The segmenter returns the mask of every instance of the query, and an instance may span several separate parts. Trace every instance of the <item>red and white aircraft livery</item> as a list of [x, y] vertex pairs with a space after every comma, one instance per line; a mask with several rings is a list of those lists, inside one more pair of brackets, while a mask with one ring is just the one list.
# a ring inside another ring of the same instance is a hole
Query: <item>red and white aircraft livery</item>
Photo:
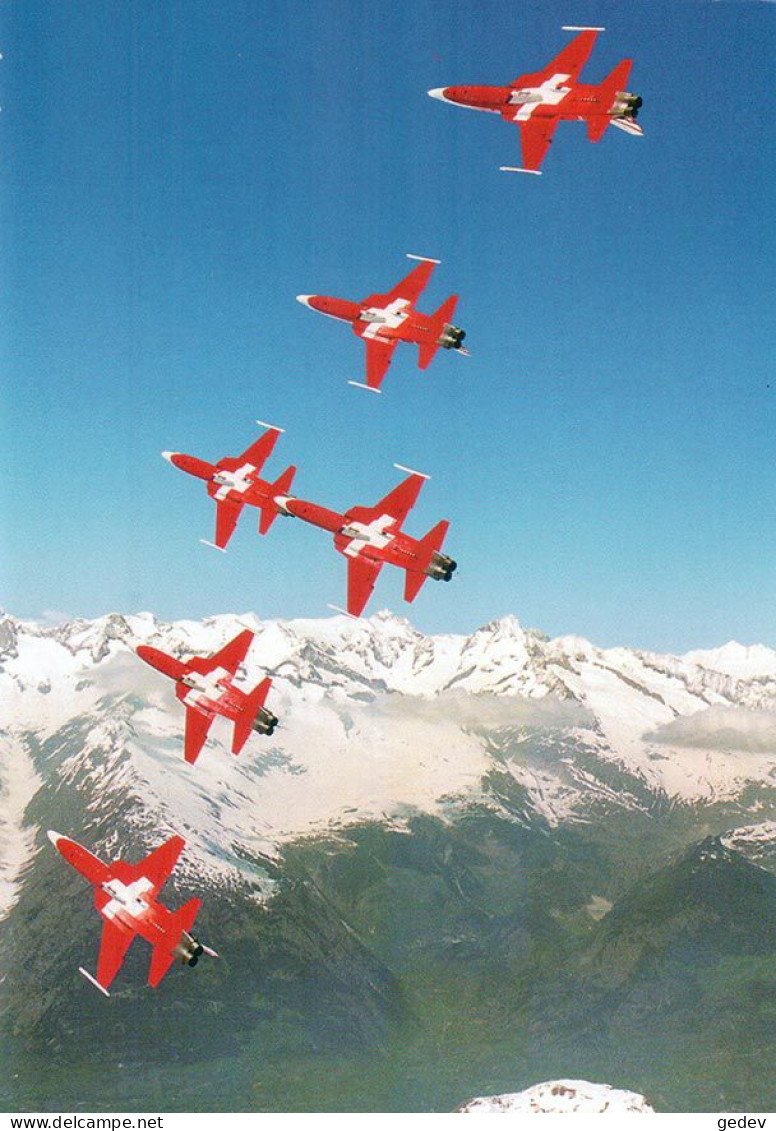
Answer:
[[260, 478], [262, 467], [271, 453], [282, 430], [259, 421], [268, 430], [240, 456], [223, 458], [214, 465], [195, 457], [175, 452], [162, 452], [163, 457], [175, 467], [206, 481], [208, 493], [216, 502], [216, 531], [214, 543], [201, 540], [206, 544], [224, 551], [233, 533], [242, 510], [246, 504], [260, 508], [259, 534], [266, 534], [278, 513], [273, 501], [274, 495], [288, 493], [297, 468], [290, 466], [272, 483]]
[[417, 311], [414, 305], [428, 283], [435, 265], [440, 261], [408, 254], [408, 258], [421, 260], [420, 264], [387, 294], [373, 294], [359, 302], [322, 296], [299, 295], [296, 300], [321, 313], [351, 323], [353, 330], [366, 344], [367, 385], [354, 381], [349, 384], [378, 392], [398, 342], [403, 341], [417, 344], [419, 348], [419, 369], [426, 370], [440, 347], [467, 353], [462, 344], [466, 332], [450, 323], [459, 297], [451, 295], [433, 315], [425, 315]]
[[216, 715], [223, 716], [234, 722], [232, 753], [239, 755], [252, 730], [268, 735], [272, 734], [279, 719], [264, 706], [272, 681], [268, 676], [249, 692], [244, 692], [232, 684], [237, 670], [243, 662], [255, 635], [247, 628], [211, 657], [195, 656], [185, 662], [147, 645], [138, 646], [136, 650], [141, 659], [176, 681], [175, 695], [185, 706], [185, 760], [192, 765], [201, 751]]
[[96, 977], [79, 967], [80, 972], [107, 996], [111, 985], [135, 936], [139, 935], [152, 945], [152, 954], [147, 984], [156, 987], [176, 959], [189, 966], [195, 966], [203, 953], [217, 958], [216, 952], [200, 943], [190, 932], [202, 902], [194, 897], [174, 913], [157, 901], [157, 895], [173, 870], [185, 844], [181, 836], [174, 836], [135, 866], [120, 860], [107, 865], [76, 842], [56, 832], [48, 831], [48, 837], [66, 861], [94, 886], [95, 906], [104, 921]]
[[428, 476], [397, 464], [397, 469], [409, 472], [409, 476], [374, 507], [353, 507], [342, 515], [319, 505], [291, 497], [278, 497], [276, 501], [282, 511], [333, 533], [335, 548], [345, 556], [348, 565], [347, 596], [347, 613], [354, 617], [360, 616], [370, 597], [382, 566], [387, 563], [398, 566], [406, 571], [404, 597], [407, 602], [412, 602], [427, 578], [449, 581], [458, 564], [440, 551], [449, 526], [446, 520], [439, 522], [424, 538], [417, 540], [402, 532], [401, 527]]
[[641, 136], [643, 131], [636, 121], [642, 98], [625, 90], [633, 60], [623, 60], [598, 86], [580, 83], [579, 76], [591, 52], [600, 28], [563, 27], [568, 31], [580, 31], [574, 40], [541, 72], [520, 75], [507, 86], [451, 86], [428, 91], [430, 97], [469, 108], [497, 113], [520, 128], [523, 164], [520, 168], [501, 166], [503, 171], [539, 174], [541, 165], [560, 120], [582, 120], [587, 122], [588, 138], [594, 142], [600, 141], [610, 123], [629, 134]]

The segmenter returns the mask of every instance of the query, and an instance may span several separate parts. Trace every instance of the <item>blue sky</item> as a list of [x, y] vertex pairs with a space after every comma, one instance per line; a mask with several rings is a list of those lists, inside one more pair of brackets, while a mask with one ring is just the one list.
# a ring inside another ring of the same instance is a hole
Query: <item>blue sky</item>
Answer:
[[[283, 519], [260, 541], [247, 511], [225, 557], [198, 544], [213, 533], [213, 509], [202, 485], [165, 464], [158, 453], [169, 448], [212, 459], [242, 451], [258, 433], [257, 416], [286, 428], [266, 472], [297, 463], [296, 492], [337, 509], [375, 502], [398, 481], [394, 460], [432, 475], [405, 529], [420, 536], [444, 516], [452, 522], [447, 547], [460, 566], [452, 585], [428, 584], [410, 610], [401, 600], [401, 576], [386, 568], [368, 611], [388, 606], [427, 631], [466, 631], [507, 612], [552, 634], [576, 632], [601, 643], [680, 651], [734, 638], [776, 645], [774, 478], [774, 76], [776, 6], [755, 2], [404, 2], [121, 2], [3, 5], [0, 128], [5, 312], [0, 333], [4, 358], [1, 604], [20, 616], [150, 610], [167, 619], [251, 608], [263, 616], [317, 616], [345, 598], [345, 565], [323, 532]], [[501, 175], [499, 164], [519, 164], [518, 134], [498, 118], [439, 104], [424, 92], [452, 83], [501, 83], [547, 63], [567, 41], [562, 23], [607, 25], [582, 77], [596, 82], [626, 55], [635, 58], [630, 87], [643, 96], [644, 140], [612, 130], [594, 147], [580, 123], [561, 124], [540, 178]], [[441, 353], [425, 375], [415, 368], [415, 349], [400, 346], [379, 398], [346, 383], [363, 377], [362, 348], [348, 329], [295, 303], [298, 292], [357, 298], [389, 288], [410, 268], [405, 251], [442, 259], [420, 308], [430, 311], [455, 290], [471, 359]]]

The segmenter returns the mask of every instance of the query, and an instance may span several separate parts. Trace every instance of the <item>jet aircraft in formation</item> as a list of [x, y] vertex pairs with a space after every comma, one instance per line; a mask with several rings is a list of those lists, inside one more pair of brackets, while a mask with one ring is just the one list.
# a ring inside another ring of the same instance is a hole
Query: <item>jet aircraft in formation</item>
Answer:
[[[450, 523], [441, 521], [419, 540], [401, 530], [427, 476], [396, 464], [409, 475], [374, 507], [353, 506], [343, 514], [289, 495], [296, 468], [291, 465], [272, 483], [259, 475], [282, 430], [265, 424], [266, 432], [239, 457], [224, 457], [214, 464], [178, 452], [162, 453], [175, 467], [204, 480], [216, 506], [215, 548], [225, 550], [245, 504], [259, 508], [259, 534], [267, 533], [278, 514], [292, 516], [333, 533], [335, 548], [348, 560], [347, 613], [357, 618], [363, 612], [383, 565], [392, 564], [406, 570], [404, 599], [411, 603], [428, 577], [449, 582], [457, 564], [441, 550]], [[520, 128], [524, 166], [503, 170], [538, 173], [558, 123], [563, 120], [586, 120], [589, 139], [598, 142], [610, 124], [638, 137], [643, 132], [636, 120], [643, 99], [625, 90], [633, 61], [624, 59], [599, 86], [583, 84], [578, 80], [601, 28], [564, 28], [580, 33], [545, 69], [519, 76], [507, 86], [451, 86], [428, 91], [431, 96], [453, 104], [497, 113]], [[185, 846], [182, 837], [174, 836], [135, 866], [119, 860], [107, 865], [74, 841], [51, 830], [47, 835], [62, 856], [94, 887], [95, 905], [104, 922], [96, 977], [79, 967], [80, 972], [106, 995], [136, 934], [153, 946], [148, 982], [156, 987], [176, 959], [194, 967], [202, 954], [218, 956], [190, 933], [201, 904], [195, 897], [173, 913], [156, 899]], [[297, 299], [314, 310], [348, 322], [366, 345], [367, 381], [349, 383], [378, 392], [399, 341], [418, 344], [420, 369], [426, 369], [440, 347], [466, 353], [462, 344], [466, 333], [451, 323], [458, 299], [451, 295], [433, 315], [423, 315], [414, 308], [438, 261], [410, 255], [421, 262], [387, 294], [374, 294], [359, 302], [301, 294]], [[211, 657], [194, 656], [185, 662], [144, 644], [136, 652], [146, 662], [174, 680], [176, 696], [185, 706], [184, 760], [195, 763], [217, 714], [234, 722], [232, 753], [240, 753], [252, 730], [271, 735], [279, 719], [264, 706], [272, 681], [267, 677], [248, 693], [234, 686], [235, 677], [253, 641], [253, 633], [246, 629]]]
[[67, 862], [94, 886], [95, 907], [104, 921], [98, 960], [96, 978], [81, 966], [78, 971], [106, 995], [134, 938], [139, 935], [152, 945], [148, 984], [155, 988], [177, 958], [187, 966], [195, 966], [202, 954], [217, 957], [216, 952], [198, 941], [190, 932], [201, 905], [199, 898], [192, 898], [174, 913], [157, 900], [158, 894], [174, 868], [185, 845], [183, 838], [175, 835], [136, 865], [119, 860], [107, 865], [75, 841], [54, 831], [48, 831], [48, 837]]
[[238, 668], [242, 664], [255, 635], [247, 628], [211, 657], [195, 656], [184, 662], [149, 645], [139, 645], [136, 650], [140, 658], [175, 681], [175, 694], [185, 707], [185, 726], [184, 755], [186, 762], [193, 764], [199, 756], [215, 717], [220, 715], [234, 722], [232, 753], [239, 754], [253, 730], [270, 736], [279, 720], [264, 705], [273, 680], [265, 677], [251, 692], [244, 692], [232, 684]]
[[[355, 617], [360, 616], [370, 597], [382, 566], [388, 562], [406, 570], [405, 601], [413, 601], [427, 577], [450, 581], [457, 562], [440, 551], [449, 526], [448, 520], [441, 521], [421, 539], [414, 539], [402, 531], [402, 526], [428, 476], [397, 464], [398, 469], [408, 472], [408, 477], [374, 507], [352, 507], [343, 514], [275, 490], [278, 485], [290, 481], [296, 468], [290, 466], [274, 484], [253, 480], [249, 489], [239, 496], [237, 515], [245, 502], [254, 502], [262, 511], [260, 530], [266, 531], [278, 513], [298, 518], [333, 533], [335, 548], [346, 557], [348, 564], [347, 613]], [[183, 679], [181, 662], [148, 646], [140, 646], [137, 653], [145, 660], [179, 681], [175, 693], [189, 705], [204, 690], [184, 681], [195, 677], [188, 671]], [[190, 474], [207, 479], [210, 494], [215, 481], [213, 466], [194, 457], [175, 453], [162, 453], [170, 462]], [[205, 740], [195, 744], [205, 724], [192, 713], [187, 713], [186, 759], [192, 762]], [[219, 465], [238, 464], [270, 437], [273, 444], [277, 429], [262, 437], [242, 458], [220, 461]], [[222, 549], [234, 528], [235, 518], [231, 526], [221, 528]], [[209, 661], [197, 657], [197, 664], [214, 664], [218, 656]], [[208, 699], [208, 711], [215, 710]], [[240, 694], [232, 687], [230, 694]]]
[[350, 323], [353, 330], [366, 344], [367, 385], [351, 380], [352, 385], [378, 392], [392, 359], [396, 347], [401, 340], [419, 345], [418, 367], [424, 371], [430, 364], [439, 348], [451, 349], [467, 354], [462, 344], [466, 332], [450, 323], [459, 297], [451, 295], [434, 314], [424, 315], [415, 309], [415, 304], [428, 283], [434, 268], [440, 261], [419, 256], [407, 255], [422, 262], [387, 294], [373, 294], [358, 302], [316, 295], [299, 295], [296, 300], [316, 311]]
[[596, 142], [602, 138], [608, 126], [612, 125], [632, 135], [642, 136], [643, 130], [636, 120], [642, 99], [626, 90], [633, 60], [629, 59], [621, 61], [599, 85], [582, 84], [578, 79], [591, 52], [601, 28], [564, 27], [563, 30], [580, 32], [546, 68], [534, 73], [521, 74], [506, 86], [463, 85], [438, 88], [428, 92], [431, 97], [463, 107], [498, 113], [508, 122], [514, 122], [521, 132], [522, 167], [502, 166], [502, 171], [538, 173], [560, 120], [586, 120], [589, 140]]
[[347, 613], [354, 617], [360, 616], [368, 601], [383, 565], [392, 564], [406, 571], [404, 599], [412, 602], [427, 578], [449, 581], [458, 564], [440, 551], [449, 526], [448, 520], [441, 521], [421, 539], [415, 539], [400, 530], [407, 515], [415, 503], [423, 483], [428, 476], [397, 464], [398, 469], [409, 473], [405, 480], [373, 507], [354, 506], [342, 514], [313, 503], [291, 497], [277, 498], [276, 502], [283, 513], [299, 518], [334, 534], [334, 546], [347, 559]]
[[258, 420], [268, 430], [240, 456], [222, 458], [215, 465], [192, 456], [175, 452], [162, 452], [163, 457], [174, 466], [194, 476], [206, 480], [208, 493], [216, 502], [216, 525], [215, 542], [202, 541], [206, 544], [224, 551], [233, 533], [243, 508], [246, 504], [258, 507], [260, 511], [259, 533], [263, 535], [268, 532], [278, 512], [272, 501], [275, 494], [284, 494], [289, 491], [296, 471], [295, 466], [289, 466], [273, 483], [263, 479], [259, 475], [282, 430]]

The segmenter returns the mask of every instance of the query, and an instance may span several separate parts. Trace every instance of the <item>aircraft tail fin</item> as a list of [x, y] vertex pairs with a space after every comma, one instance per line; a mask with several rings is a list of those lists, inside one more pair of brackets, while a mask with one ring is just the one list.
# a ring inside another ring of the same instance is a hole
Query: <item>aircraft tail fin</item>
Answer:
[[201, 906], [201, 900], [198, 898], [192, 898], [180, 907], [172, 916], [175, 928], [180, 930], [189, 932], [193, 926], [195, 920]]
[[[284, 496], [288, 494], [297, 469], [292, 464], [269, 486], [273, 498], [277, 495]], [[268, 532], [279, 512], [273, 501], [260, 507], [259, 532], [262, 536]]]
[[153, 947], [148, 978], [148, 984], [154, 987], [161, 981], [180, 952], [177, 949], [183, 933], [191, 930], [201, 906], [201, 899], [193, 898], [172, 914], [169, 926], [168, 936], [164, 942]]
[[[459, 348], [456, 344], [457, 337], [446, 333], [458, 302], [458, 296], [454, 295], [449, 297], [431, 317], [429, 329], [429, 341], [420, 344], [418, 365], [421, 370], [425, 370], [430, 364], [440, 346], [446, 346], [446, 348]], [[463, 335], [459, 330], [458, 333], [462, 341]]]
[[588, 139], [594, 143], [600, 140], [613, 120], [612, 115], [612, 108], [615, 104], [618, 92], [625, 92], [633, 63], [633, 59], [627, 59], [620, 62], [603, 81], [600, 86], [605, 107], [605, 114], [588, 119], [587, 125]]
[[420, 540], [418, 550], [418, 560], [416, 568], [411, 572], [407, 572], [405, 580], [404, 599], [408, 602], [412, 602], [429, 576], [429, 571], [435, 556], [441, 549], [449, 527], [449, 521], [442, 520]]
[[601, 85], [605, 89], [613, 92], [626, 90], [633, 63], [633, 59], [625, 59], [618, 64], [603, 81]]
[[264, 733], [271, 733], [278, 719], [263, 707], [272, 683], [271, 677], [267, 677], [263, 680], [250, 692], [245, 695], [240, 717], [235, 721], [232, 746], [232, 753], [239, 754], [246, 742], [256, 723]]

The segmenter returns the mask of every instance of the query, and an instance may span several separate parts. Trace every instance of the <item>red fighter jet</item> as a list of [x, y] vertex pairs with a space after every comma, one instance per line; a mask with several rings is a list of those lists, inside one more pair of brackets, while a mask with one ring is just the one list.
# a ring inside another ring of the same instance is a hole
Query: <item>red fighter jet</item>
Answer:
[[240, 456], [223, 458], [214, 465], [192, 456], [174, 452], [162, 452], [163, 457], [175, 467], [206, 481], [208, 494], [216, 501], [216, 534], [214, 543], [201, 539], [205, 544], [224, 551], [233, 533], [242, 510], [246, 504], [260, 508], [259, 534], [265, 534], [269, 530], [278, 512], [272, 501], [276, 493], [285, 494], [290, 488], [297, 468], [290, 466], [272, 483], [261, 479], [259, 473], [273, 449], [282, 429], [256, 421], [269, 429]]
[[417, 540], [402, 532], [401, 527], [428, 476], [396, 464], [397, 469], [409, 472], [409, 476], [374, 507], [353, 507], [343, 515], [316, 504], [290, 497], [275, 499], [282, 512], [332, 532], [336, 549], [346, 557], [348, 565], [347, 613], [354, 617], [360, 616], [370, 597], [382, 566], [388, 562], [406, 570], [404, 597], [407, 602], [412, 602], [427, 578], [449, 581], [458, 564], [440, 551], [450, 523], [445, 520], [439, 522], [424, 538]]
[[588, 138], [594, 142], [599, 141], [610, 124], [632, 135], [641, 136], [643, 131], [636, 121], [642, 98], [625, 90], [633, 60], [623, 60], [598, 86], [579, 83], [579, 75], [591, 52], [600, 28], [567, 27], [562, 29], [581, 33], [541, 72], [520, 75], [507, 86], [451, 86], [428, 91], [429, 95], [439, 100], [474, 109], [499, 113], [506, 121], [513, 122], [519, 127], [521, 135], [523, 166], [519, 168], [502, 166], [502, 171], [539, 174], [541, 164], [560, 120], [582, 120], [587, 122]]
[[174, 913], [157, 901], [157, 895], [173, 870], [186, 842], [179, 836], [174, 836], [135, 866], [120, 860], [107, 865], [76, 842], [56, 832], [48, 831], [48, 837], [67, 862], [94, 886], [95, 907], [104, 921], [96, 977], [83, 968], [78, 971], [107, 996], [111, 985], [135, 936], [139, 935], [152, 945], [152, 954], [147, 984], [156, 987], [176, 959], [193, 968], [203, 953], [217, 958], [216, 952], [200, 943], [190, 932], [202, 902], [194, 897]]
[[239, 755], [252, 730], [268, 735], [272, 734], [279, 719], [263, 706], [273, 680], [265, 678], [250, 692], [243, 692], [232, 684], [239, 665], [243, 662], [254, 637], [250, 630], [245, 630], [211, 657], [195, 656], [184, 662], [153, 647], [141, 645], [136, 650], [141, 659], [176, 681], [175, 694], [185, 704], [185, 760], [192, 765], [201, 751], [216, 715], [221, 715], [234, 722], [232, 753]]
[[467, 353], [462, 344], [466, 332], [450, 323], [459, 297], [451, 295], [433, 315], [423, 315], [413, 307], [429, 281], [435, 265], [440, 261], [408, 254], [409, 259], [418, 259], [422, 262], [387, 294], [374, 294], [359, 302], [316, 295], [298, 295], [297, 300], [312, 309], [329, 316], [351, 323], [353, 330], [366, 344], [367, 384], [350, 380], [351, 385], [377, 392], [390, 364], [395, 348], [401, 340], [419, 345], [419, 369], [426, 370], [440, 347]]

